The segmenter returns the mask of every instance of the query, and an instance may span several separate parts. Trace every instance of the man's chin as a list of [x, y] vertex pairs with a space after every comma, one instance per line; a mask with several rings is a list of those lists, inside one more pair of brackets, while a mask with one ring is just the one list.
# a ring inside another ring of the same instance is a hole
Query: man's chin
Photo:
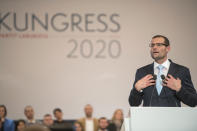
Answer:
[[158, 57], [153, 57], [155, 56], [151, 57], [156, 61], [160, 60], [162, 58]]
[[91, 115], [85, 115], [89, 118], [91, 118], [93, 116]]
[[155, 61], [159, 59], [159, 57], [157, 56], [151, 55], [152, 59], [156, 60]]

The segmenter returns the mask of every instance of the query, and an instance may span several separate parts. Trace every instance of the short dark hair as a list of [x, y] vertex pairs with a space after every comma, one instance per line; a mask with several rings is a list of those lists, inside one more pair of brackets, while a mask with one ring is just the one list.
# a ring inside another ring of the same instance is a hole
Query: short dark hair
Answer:
[[99, 122], [102, 120], [107, 120], [108, 123], [108, 119], [105, 117], [100, 117], [98, 121]]
[[25, 126], [25, 123], [26, 125], [25, 120], [21, 119], [19, 119], [16, 124], [16, 126], [20, 125], [18, 124], [22, 122], [22, 124], [23, 122]]
[[58, 111], [58, 112], [62, 112], [63, 111], [59, 108], [55, 108], [53, 111], [53, 115], [54, 114]]
[[48, 117], [52, 115], [50, 114], [45, 114], [44, 117]]
[[0, 108], [4, 108], [5, 113], [4, 116], [5, 118], [7, 115], [7, 109], [5, 105], [0, 105]]
[[169, 46], [170, 45], [170, 41], [169, 40], [166, 36], [160, 35], [156, 35], [152, 37], [152, 39], [156, 38], [161, 37], [164, 39], [164, 44], [165, 42], [166, 46]]

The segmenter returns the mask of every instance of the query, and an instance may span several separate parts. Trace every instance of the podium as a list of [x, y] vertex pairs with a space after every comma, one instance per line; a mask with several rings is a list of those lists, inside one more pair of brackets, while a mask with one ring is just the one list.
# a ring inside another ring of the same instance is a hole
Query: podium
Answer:
[[127, 131], [197, 131], [197, 108], [185, 107], [130, 107], [130, 117], [124, 119], [124, 124], [123, 122], [124, 130]]

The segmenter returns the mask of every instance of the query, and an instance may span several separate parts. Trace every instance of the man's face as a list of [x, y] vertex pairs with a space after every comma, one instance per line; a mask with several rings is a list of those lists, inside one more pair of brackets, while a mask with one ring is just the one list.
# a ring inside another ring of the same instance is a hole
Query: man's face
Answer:
[[28, 119], [33, 119], [34, 117], [34, 111], [32, 107], [26, 107], [25, 111], [25, 115], [27, 118]]
[[43, 120], [43, 122], [46, 126], [50, 126], [53, 125], [53, 121], [52, 116], [45, 116]]
[[57, 120], [61, 120], [63, 116], [63, 113], [58, 111], [56, 111], [54, 115]]
[[167, 47], [164, 45], [158, 46], [157, 43], [160, 43], [165, 44], [164, 41], [165, 41], [164, 38], [160, 37], [158, 37], [153, 39], [152, 39], [151, 43], [156, 45], [153, 45], [155, 46], [151, 47], [150, 54], [151, 52], [151, 56], [157, 63], [157, 61], [161, 61], [167, 59], [167, 53], [169, 52], [170, 48], [170, 46], [167, 46]]
[[4, 119], [5, 115], [5, 111], [3, 107], [0, 107], [0, 117], [2, 118], [3, 117]]
[[105, 119], [100, 119], [99, 124], [99, 128], [104, 129], [106, 129], [108, 125], [108, 121]]
[[92, 117], [93, 108], [89, 105], [88, 104], [85, 108], [85, 111], [86, 117]]
[[25, 127], [25, 123], [23, 122], [19, 122], [17, 128], [19, 130], [23, 130]]

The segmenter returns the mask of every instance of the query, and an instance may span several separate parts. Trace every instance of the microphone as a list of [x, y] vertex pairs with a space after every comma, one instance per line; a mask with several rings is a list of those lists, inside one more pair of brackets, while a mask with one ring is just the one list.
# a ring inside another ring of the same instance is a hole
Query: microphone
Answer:
[[[152, 102], [152, 99], [153, 93], [156, 87], [156, 83], [153, 88], [153, 90], [151, 96], [150, 102], [149, 106], [151, 106]], [[152, 79], [156, 81], [157, 77], [157, 75], [153, 74], [153, 78]]]
[[153, 74], [153, 80], [156, 80], [157, 79], [157, 75]]
[[[161, 78], [164, 84], [165, 84], [167, 83], [163, 80], [165, 80], [165, 77], [162, 73]], [[173, 99], [175, 103], [176, 107], [178, 107], [176, 100], [173, 98]], [[165, 89], [164, 90], [166, 95], [168, 94], [166, 92]], [[168, 100], [168, 97], [167, 98]], [[168, 101], [169, 103], [169, 100]]]
[[162, 73], [161, 77], [162, 81], [165, 80], [165, 77]]

